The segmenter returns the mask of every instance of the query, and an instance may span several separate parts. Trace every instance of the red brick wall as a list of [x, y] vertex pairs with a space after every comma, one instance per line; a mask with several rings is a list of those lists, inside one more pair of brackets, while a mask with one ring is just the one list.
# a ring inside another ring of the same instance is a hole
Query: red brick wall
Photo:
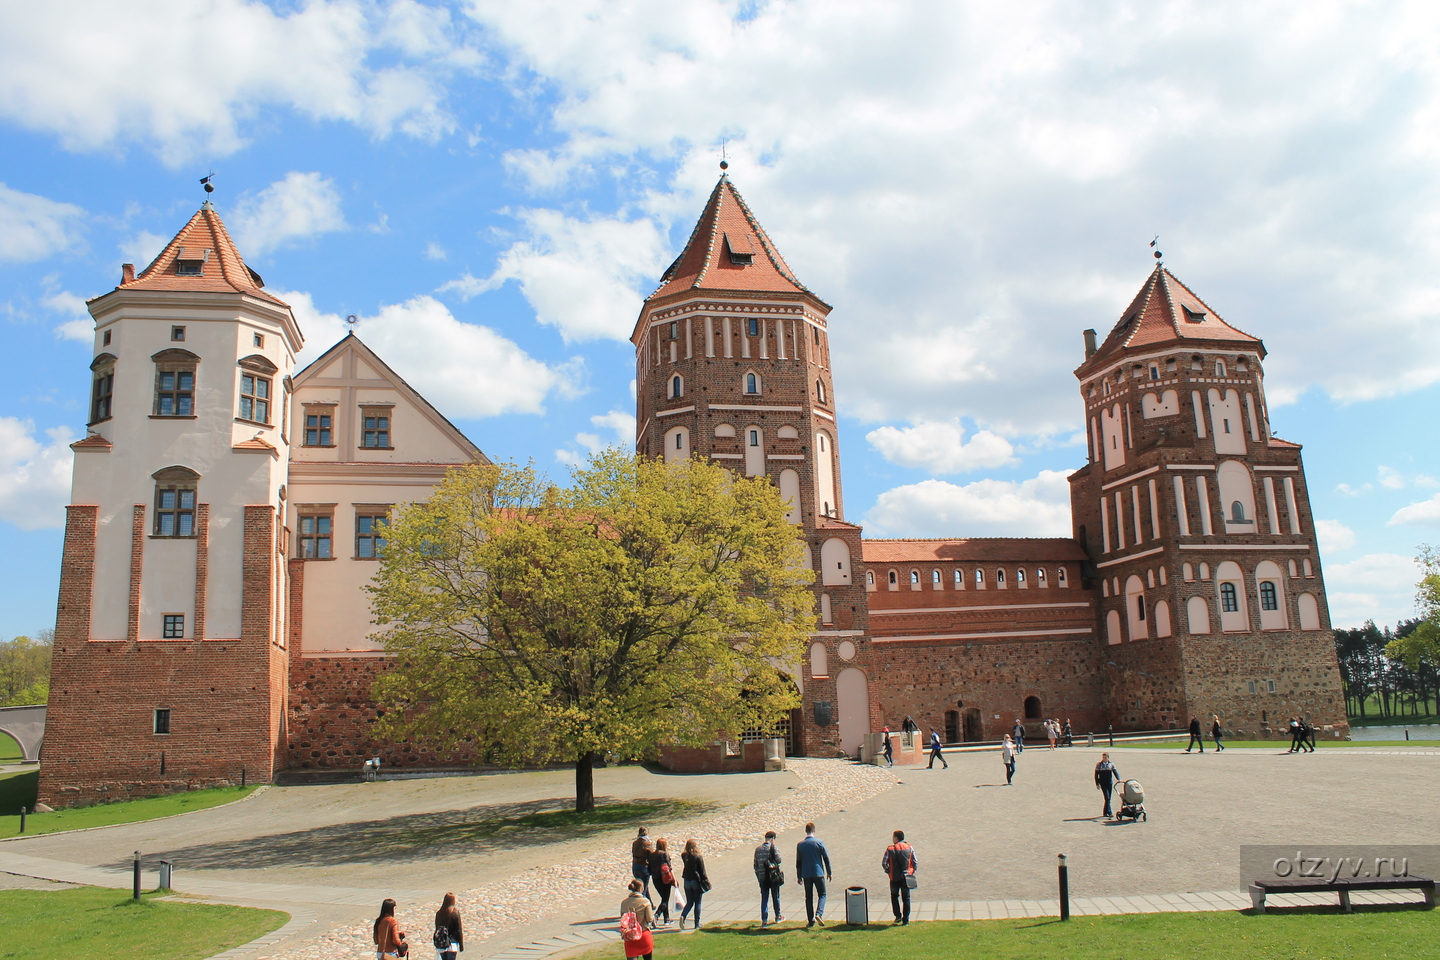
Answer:
[[747, 741], [740, 744], [740, 755], [727, 757], [723, 743], [697, 747], [683, 747], [663, 745], [659, 748], [659, 765], [676, 773], [701, 774], [746, 773], [762, 772], [765, 767], [765, 746], [763, 741]]

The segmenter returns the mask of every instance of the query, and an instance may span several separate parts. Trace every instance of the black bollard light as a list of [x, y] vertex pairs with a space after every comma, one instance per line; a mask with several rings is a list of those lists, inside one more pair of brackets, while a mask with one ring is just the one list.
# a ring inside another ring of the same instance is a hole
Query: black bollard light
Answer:
[[1058, 869], [1059, 897], [1060, 905], [1060, 917], [1062, 921], [1068, 921], [1070, 913], [1068, 870], [1066, 855], [1061, 854], [1057, 857], [1059, 862]]
[[133, 898], [138, 902], [141, 898], [141, 856], [140, 851], [134, 851], [133, 870]]
[[241, 784], [242, 790], [246, 785], [246, 768], [242, 765], [241, 774]]
[[1109, 746], [1114, 747], [1113, 730], [1113, 724], [1107, 726], [1109, 741]]
[[27, 807], [22, 805], [20, 809], [20, 820], [19, 833], [24, 834], [26, 830], [26, 823]]

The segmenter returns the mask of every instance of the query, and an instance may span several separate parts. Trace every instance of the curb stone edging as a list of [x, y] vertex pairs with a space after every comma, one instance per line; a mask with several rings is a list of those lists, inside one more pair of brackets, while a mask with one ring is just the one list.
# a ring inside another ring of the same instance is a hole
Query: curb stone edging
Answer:
[[198, 810], [187, 811], [163, 816], [89, 827], [80, 827], [40, 834], [24, 834], [11, 837], [0, 838], [0, 843], [42, 838], [46, 838], [140, 824], [150, 823], [209, 812], [247, 801], [262, 794], [270, 789], [271, 784], [261, 784], [252, 792], [244, 797]]

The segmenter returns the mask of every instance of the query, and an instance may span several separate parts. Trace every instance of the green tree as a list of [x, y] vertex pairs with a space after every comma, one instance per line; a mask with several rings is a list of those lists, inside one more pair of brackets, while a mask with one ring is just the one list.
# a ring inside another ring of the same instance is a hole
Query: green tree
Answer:
[[388, 531], [387, 549], [372, 589], [379, 639], [396, 661], [375, 688], [386, 710], [380, 732], [451, 746], [475, 738], [493, 760], [512, 763], [565, 762], [576, 765], [576, 810], [594, 810], [593, 765], [607, 754], [633, 759], [652, 755], [657, 743], [696, 744], [772, 723], [797, 704], [796, 691], [780, 670], [798, 665], [814, 623], [813, 573], [803, 567], [803, 543], [773, 485], [698, 460], [669, 465], [611, 450], [574, 472], [570, 488], [555, 487], [531, 467], [477, 465], [452, 471], [428, 501], [402, 510]]
[[1428, 545], [1421, 545], [1417, 560], [1422, 570], [1422, 576], [1416, 587], [1416, 605], [1422, 616], [1421, 620], [1404, 623], [1396, 632], [1396, 637], [1385, 646], [1385, 655], [1391, 660], [1403, 664], [1413, 677], [1415, 687], [1423, 691], [1428, 704], [1431, 690], [1440, 702], [1440, 630], [1440, 556]]
[[0, 642], [0, 706], [43, 704], [47, 702], [52, 648], [52, 633], [44, 630], [38, 640], [22, 635], [8, 642]]

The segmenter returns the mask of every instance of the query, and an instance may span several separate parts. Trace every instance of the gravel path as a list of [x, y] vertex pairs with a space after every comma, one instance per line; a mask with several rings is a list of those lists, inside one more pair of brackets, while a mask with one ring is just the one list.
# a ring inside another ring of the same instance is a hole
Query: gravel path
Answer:
[[[551, 864], [537, 864], [507, 880], [456, 893], [466, 923], [467, 943], [478, 948], [491, 937], [561, 913], [572, 912], [581, 903], [608, 893], [615, 897], [629, 879], [629, 836], [617, 837], [614, 850]], [[891, 770], [836, 760], [807, 759], [786, 761], [802, 784], [779, 797], [750, 804], [736, 811], [651, 829], [651, 835], [696, 838], [708, 857], [744, 844], [755, 844], [766, 829], [784, 829], [849, 807], [874, 797], [894, 786], [898, 779]], [[271, 955], [272, 960], [330, 960], [374, 954], [368, 922], [337, 928], [296, 947]], [[416, 956], [429, 955], [428, 937], [437, 903], [401, 904], [397, 914], [402, 928], [410, 934]]]

